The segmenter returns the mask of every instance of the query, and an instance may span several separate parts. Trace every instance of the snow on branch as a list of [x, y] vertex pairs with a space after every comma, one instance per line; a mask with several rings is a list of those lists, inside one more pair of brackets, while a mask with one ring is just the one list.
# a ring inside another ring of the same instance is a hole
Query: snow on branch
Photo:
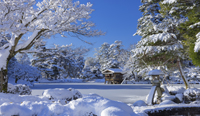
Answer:
[[192, 25], [189, 26], [189, 28], [193, 28], [197, 26], [199, 27], [200, 26], [200, 22], [196, 23]]
[[177, 2], [177, 0], [165, 0], [161, 3], [164, 4], [172, 4]]
[[148, 53], [150, 55], [155, 55], [156, 53], [160, 53], [162, 51], [173, 51], [178, 50], [184, 47], [182, 45], [181, 43], [177, 43], [172, 45], [156, 46], [143, 46], [133, 49], [132, 51], [134, 54], [134, 56], [141, 54], [147, 54]]
[[0, 64], [0, 68], [6, 69], [7, 61], [6, 63], [7, 59], [8, 55], [9, 57], [9, 51], [11, 48], [9, 45], [7, 48], [3, 49], [0, 50], [0, 62], [1, 60]]
[[144, 45], [144, 44], [148, 44], [150, 42], [156, 43], [157, 41], [168, 42], [173, 41], [175, 39], [176, 41], [177, 38], [175, 34], [171, 33], [159, 33], [157, 34], [151, 35], [146, 38], [145, 38], [138, 42], [137, 46]]
[[197, 41], [195, 43], [194, 51], [197, 52], [200, 50], [200, 32], [195, 36], [197, 37]]
[[[88, 2], [87, 4], [82, 4], [78, 1], [73, 3], [73, 0], [42, 0], [36, 4], [36, 0], [0, 0], [0, 35], [5, 35], [5, 32], [11, 36], [11, 39], [5, 39], [7, 43], [2, 47], [1, 45], [0, 52], [0, 62], [7, 62], [11, 58], [19, 52], [26, 51], [31, 48], [40, 37], [49, 38], [56, 34], [65, 35], [72, 33], [79, 36], [89, 36], [87, 37], [104, 35], [106, 34], [101, 31], [92, 28], [96, 25], [94, 23], [88, 20], [91, 14], [94, 10], [91, 8], [92, 4]], [[1, 67], [6, 64], [1, 64], [0, 69]], [[25, 41], [21, 40], [25, 38]]]
[[16, 34], [18, 36], [21, 34], [25, 34], [29, 32], [34, 32], [34, 30], [38, 30], [47, 29], [49, 30], [48, 33], [44, 33], [46, 37], [51, 37], [52, 35], [59, 34], [63, 34], [63, 32], [71, 32], [86, 36], [96, 36], [105, 34], [101, 31], [96, 30], [92, 29], [90, 29], [96, 25], [92, 22], [86, 20], [91, 17], [90, 14], [95, 10], [91, 9], [92, 5], [91, 3], [83, 4], [78, 3], [80, 2], [74, 2], [73, 4], [72, 0], [42, 0], [44, 1], [36, 3], [37, 9], [32, 6], [35, 6], [35, 0], [19, 0], [14, 2], [13, 0], [7, 0], [5, 1], [0, 1], [0, 31], [5, 32]]
[[19, 51], [17, 50], [22, 49], [26, 47], [32, 42], [33, 42], [36, 37], [38, 34], [38, 32], [41, 30], [35, 30], [32, 35], [27, 39], [29, 40], [27, 40], [23, 43], [18, 44], [16, 47], [15, 51]]

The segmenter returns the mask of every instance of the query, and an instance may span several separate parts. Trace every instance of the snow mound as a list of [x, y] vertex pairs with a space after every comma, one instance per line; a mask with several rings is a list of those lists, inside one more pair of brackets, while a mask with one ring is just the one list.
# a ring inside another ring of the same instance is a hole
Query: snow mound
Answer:
[[28, 86], [20, 84], [14, 85], [13, 85], [9, 83], [8, 84], [8, 88], [7, 92], [9, 93], [23, 95], [31, 95], [31, 90]]
[[173, 104], [177, 104], [170, 100], [166, 100], [162, 102], [158, 105], [164, 105]]
[[140, 106], [138, 107], [143, 106], [147, 106], [147, 105], [143, 100], [140, 100], [136, 101], [134, 104], [133, 102], [133, 106]]
[[162, 99], [161, 97], [162, 101], [169, 100], [174, 100], [176, 97], [172, 95], [166, 94], [168, 93], [163, 93], [162, 95]]
[[[131, 107], [124, 103], [110, 100], [99, 96], [97, 95], [93, 96], [89, 95], [86, 95], [81, 98], [74, 100], [70, 101], [69, 103], [64, 105], [57, 100], [58, 101], [54, 100], [54, 102], [53, 102], [46, 97], [42, 96], [22, 95], [24, 96], [14, 94], [10, 94], [0, 93], [0, 115], [3, 116], [10, 116], [14, 115], [25, 116], [36, 116], [34, 115], [41, 116], [92, 116], [130, 116], [135, 115]], [[57, 89], [53, 89], [55, 90], [46, 90], [45, 96], [49, 96], [48, 95], [47, 93], [51, 93], [55, 92], [59, 94], [63, 97], [57, 97], [60, 95], [55, 96], [53, 95], [55, 98], [60, 99], [64, 98], [69, 97], [69, 95], [62, 95], [59, 93], [62, 92], [71, 93], [73, 96], [73, 92], [69, 90]], [[59, 92], [56, 92], [56, 90], [59, 91]]]
[[[73, 116], [84, 116], [86, 114], [91, 114], [89, 113], [99, 116], [118, 116], [120, 115], [116, 115], [117, 111], [119, 114], [123, 112], [124, 114], [120, 116], [127, 116], [128, 116], [133, 113], [133, 109], [132, 111], [131, 107], [124, 103], [110, 100], [99, 96], [92, 96], [88, 95], [76, 100], [74, 100], [68, 103], [67, 105], [75, 111]], [[115, 113], [112, 114], [111, 111], [111, 110], [115, 112]], [[110, 112], [111, 114], [109, 114]]]
[[131, 115], [124, 111], [116, 107], [109, 107], [105, 109], [101, 112], [101, 116], [131, 116]]

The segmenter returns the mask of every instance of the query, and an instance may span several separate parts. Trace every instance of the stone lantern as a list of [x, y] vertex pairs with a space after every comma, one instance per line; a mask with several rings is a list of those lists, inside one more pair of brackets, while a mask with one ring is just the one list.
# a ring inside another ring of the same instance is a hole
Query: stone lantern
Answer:
[[[162, 92], [163, 92], [160, 86], [162, 81], [161, 82], [160, 75], [161, 75], [165, 74], [160, 70], [155, 69], [150, 71], [149, 71], [148, 75], [151, 76], [152, 76], [152, 78], [151, 82], [153, 87], [155, 88], [154, 93], [155, 95], [155, 92], [156, 90], [158, 95], [157, 102], [158, 103], [162, 102], [161, 101]], [[153, 95], [152, 100], [154, 96], [154, 95]]]

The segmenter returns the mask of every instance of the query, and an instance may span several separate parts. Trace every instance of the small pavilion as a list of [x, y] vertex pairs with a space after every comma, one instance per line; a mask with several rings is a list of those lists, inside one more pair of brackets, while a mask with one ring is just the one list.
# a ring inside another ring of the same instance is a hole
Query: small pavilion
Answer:
[[123, 80], [123, 75], [122, 71], [123, 73], [122, 69], [118, 68], [109, 68], [111, 69], [107, 69], [102, 72], [103, 75], [104, 73], [105, 77], [105, 85], [108, 80], [108, 84], [120, 84]]

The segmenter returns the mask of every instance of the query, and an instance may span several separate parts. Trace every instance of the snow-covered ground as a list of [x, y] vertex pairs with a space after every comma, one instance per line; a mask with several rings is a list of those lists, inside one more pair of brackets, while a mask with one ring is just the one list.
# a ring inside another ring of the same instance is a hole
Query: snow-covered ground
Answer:
[[[151, 84], [131, 84], [115, 85], [99, 83], [36, 83], [32, 88], [31, 86], [32, 91], [32, 95], [42, 95], [42, 94], [45, 89], [62, 88], [69, 89], [67, 88], [72, 88], [76, 89], [82, 93], [84, 95], [91, 94], [89, 93], [94, 93], [106, 98], [117, 101], [123, 102], [127, 104], [131, 104], [137, 101], [138, 100], [146, 100], [146, 97], [149, 93], [152, 86]], [[180, 86], [184, 87], [184, 84], [170, 84], [170, 86]], [[195, 84], [190, 86], [200, 88], [200, 85], [198, 84]]]
[[[146, 96], [149, 92], [152, 84], [142, 84], [138, 85], [134, 84], [114, 85], [110, 85], [101, 83], [37, 83], [32, 87], [32, 95], [24, 95], [8, 94], [0, 93], [0, 116], [9, 116], [13, 115], [28, 116], [34, 115], [41, 116], [45, 116], [49, 115], [54, 116], [98, 116], [130, 116], [147, 115], [146, 111], [169, 108], [170, 106], [177, 107], [199, 107], [199, 104], [171, 104], [169, 105], [164, 103], [159, 105], [153, 106], [146, 106], [145, 101]], [[185, 86], [184, 85], [177, 85], [171, 85], [171, 89], [175, 89], [179, 86]], [[200, 85], [194, 85], [199, 89]], [[68, 89], [73, 88], [75, 89]], [[137, 101], [142, 100], [144, 101]]]
[[62, 88], [69, 89], [67, 88], [72, 88], [76, 89], [82, 93], [84, 95], [86, 95], [90, 93], [94, 93], [106, 98], [117, 101], [120, 101], [128, 104], [129, 103], [131, 104], [138, 100], [145, 100], [147, 95], [151, 88], [151, 84], [131, 84], [115, 85], [99, 83], [37, 83], [33, 86], [35, 87], [31, 87], [32, 91], [32, 95], [42, 95], [42, 93], [45, 89]]

